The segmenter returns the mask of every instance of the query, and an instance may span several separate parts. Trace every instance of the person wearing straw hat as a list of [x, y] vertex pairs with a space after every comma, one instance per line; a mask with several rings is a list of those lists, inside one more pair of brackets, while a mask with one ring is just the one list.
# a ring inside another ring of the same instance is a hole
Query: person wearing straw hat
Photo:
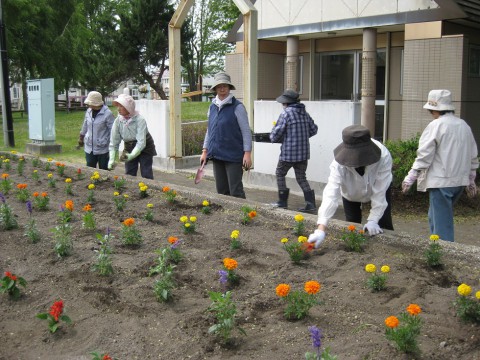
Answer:
[[104, 104], [101, 93], [94, 91], [90, 91], [84, 103], [89, 106], [85, 114], [84, 121], [80, 133], [78, 143], [78, 147], [84, 147], [87, 166], [95, 168], [97, 167], [101, 169], [107, 170], [109, 159], [109, 144], [111, 131], [114, 121], [114, 116], [108, 107]]
[[429, 204], [428, 217], [431, 234], [438, 235], [440, 239], [453, 242], [454, 238], [453, 208], [465, 189], [469, 197], [476, 197], [477, 189], [475, 181], [477, 169], [479, 165], [478, 158], [478, 149], [471, 129], [464, 120], [454, 116], [455, 108], [452, 103], [452, 96], [449, 90], [442, 89], [429, 91], [427, 103], [422, 107], [429, 111], [434, 120], [430, 122], [424, 130], [420, 138], [416, 158], [411, 169], [403, 181], [402, 190], [405, 194], [417, 180], [417, 191], [429, 191]]
[[309, 138], [317, 134], [318, 128], [309, 114], [305, 111], [305, 105], [300, 103], [299, 98], [299, 94], [295, 91], [287, 88], [280, 97], [275, 100], [283, 105], [283, 110], [275, 124], [270, 134], [270, 139], [272, 143], [281, 143], [281, 150], [276, 170], [276, 175], [278, 190], [279, 201], [273, 204], [274, 207], [287, 208], [288, 203], [289, 191], [287, 187], [285, 178], [289, 170], [293, 167], [296, 180], [304, 194], [305, 206], [297, 210], [304, 212], [316, 212], [315, 195], [314, 190], [312, 190], [306, 177], [306, 172], [310, 155], [310, 147]]
[[252, 137], [249, 125], [247, 112], [243, 104], [229, 92], [235, 88], [228, 73], [220, 72], [215, 75], [212, 90], [216, 92], [216, 96], [213, 100], [208, 112], [208, 126], [204, 141], [202, 153], [200, 161], [203, 166], [208, 160], [212, 160], [217, 193], [242, 198], [246, 198], [242, 181], [243, 171], [251, 168]]
[[323, 192], [322, 203], [318, 211], [318, 229], [309, 236], [308, 243], [314, 243], [317, 249], [325, 238], [328, 221], [332, 218], [338, 206], [338, 201], [342, 198], [346, 221], [357, 223], [362, 223], [362, 203], [371, 202], [370, 212], [363, 230], [368, 232], [371, 236], [383, 233], [383, 229], [393, 230], [391, 210], [392, 157], [387, 148], [377, 140], [371, 138], [369, 129], [361, 125], [352, 125], [343, 129], [342, 134], [343, 142], [334, 149], [334, 159], [330, 166], [330, 174]]
[[135, 101], [131, 95], [121, 94], [113, 101], [113, 105], [118, 108], [118, 116], [115, 120], [112, 130], [110, 141], [110, 158], [108, 166], [109, 170], [113, 169], [114, 163], [119, 147], [121, 141], [124, 140], [124, 149], [123, 153], [120, 157], [120, 161], [125, 161], [125, 173], [128, 175], [137, 176], [138, 168], [140, 166], [141, 177], [149, 179], [153, 179], [153, 156], [157, 155], [153, 139], [148, 130], [145, 118], [138, 113], [135, 109]]

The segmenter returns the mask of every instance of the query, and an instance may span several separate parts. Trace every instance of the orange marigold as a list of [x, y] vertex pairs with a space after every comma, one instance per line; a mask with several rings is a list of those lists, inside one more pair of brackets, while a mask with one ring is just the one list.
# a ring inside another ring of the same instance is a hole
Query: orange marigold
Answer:
[[27, 188], [27, 184], [17, 184], [17, 188], [20, 189], [26, 189]]
[[356, 228], [355, 225], [349, 225], [348, 228], [348, 230], [352, 232], [355, 231]]
[[304, 286], [304, 289], [307, 293], [312, 295], [317, 293], [320, 290], [321, 286], [317, 281], [307, 281]]
[[277, 296], [281, 297], [285, 297], [289, 294], [290, 290], [290, 286], [287, 284], [279, 284], [276, 288], [276, 292]]
[[236, 269], [238, 265], [237, 261], [231, 258], [224, 258], [223, 262], [224, 266], [227, 270], [232, 270]]
[[48, 195], [48, 193], [46, 192], [42, 192], [41, 195], [43, 197], [47, 197]]
[[87, 212], [92, 210], [92, 208], [90, 204], [86, 204], [83, 208], [84, 209], [82, 210]]
[[173, 236], [171, 236], [168, 238], [168, 242], [171, 244], [175, 244], [178, 240], [178, 238]]
[[2, 176], [3, 179], [7, 179], [9, 176], [9, 174], [5, 173], [3, 173]]
[[399, 321], [397, 317], [395, 316], [391, 316], [385, 319], [385, 325], [390, 328], [395, 328], [399, 325]]
[[410, 304], [406, 309], [409, 314], [413, 316], [417, 315], [421, 313], [421, 309], [419, 305], [415, 304]]
[[65, 203], [65, 208], [69, 210], [69, 211], [73, 211], [74, 207], [74, 204], [72, 200], [67, 200]]
[[248, 213], [249, 218], [253, 218], [256, 217], [257, 214], [255, 210], [253, 210]]
[[34, 197], [38, 197], [40, 194], [38, 192], [34, 192], [33, 195]]
[[167, 186], [164, 186], [162, 189], [163, 192], [167, 192], [171, 189]]
[[135, 221], [133, 218], [128, 218], [124, 220], [123, 223], [125, 226], [129, 227], [134, 225]]

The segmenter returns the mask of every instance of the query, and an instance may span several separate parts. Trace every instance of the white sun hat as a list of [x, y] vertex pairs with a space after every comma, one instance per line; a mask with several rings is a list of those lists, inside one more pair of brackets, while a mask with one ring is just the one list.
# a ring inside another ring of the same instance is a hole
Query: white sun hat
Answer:
[[428, 99], [426, 104], [422, 108], [432, 110], [439, 111], [451, 111], [456, 110], [452, 103], [452, 96], [449, 90], [442, 89], [440, 90], [431, 90], [428, 95]]

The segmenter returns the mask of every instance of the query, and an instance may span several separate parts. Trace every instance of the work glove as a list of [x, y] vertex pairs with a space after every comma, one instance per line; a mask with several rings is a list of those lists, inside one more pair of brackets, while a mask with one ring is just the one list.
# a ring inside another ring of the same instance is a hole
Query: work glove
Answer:
[[405, 178], [402, 183], [402, 192], [404, 193], [408, 192], [408, 191], [417, 179], [419, 175], [419, 171], [414, 169], [411, 169]]
[[132, 160], [137, 157], [140, 153], [139, 149], [136, 148], [135, 147], [131, 153], [125, 153], [127, 162]]
[[477, 187], [475, 182], [476, 174], [476, 170], [472, 170], [470, 173], [469, 178], [469, 184], [466, 188], [466, 190], [468, 197], [473, 198], [477, 195]]
[[377, 222], [370, 220], [367, 222], [368, 223], [364, 225], [363, 230], [368, 232], [371, 236], [381, 234], [379, 233], [383, 233], [383, 231], [380, 227]]
[[84, 135], [80, 135], [79, 137], [78, 144], [79, 147], [83, 147], [84, 145], [84, 137], [85, 137]]
[[114, 164], [117, 152], [115, 150], [111, 150], [109, 153], [109, 158], [108, 167], [107, 165], [108, 170], [112, 170], [114, 168]]
[[315, 230], [313, 234], [310, 234], [308, 239], [308, 243], [315, 243], [315, 247], [316, 249], [319, 248], [322, 243], [325, 239], [326, 234], [325, 231], [318, 229], [316, 230]]

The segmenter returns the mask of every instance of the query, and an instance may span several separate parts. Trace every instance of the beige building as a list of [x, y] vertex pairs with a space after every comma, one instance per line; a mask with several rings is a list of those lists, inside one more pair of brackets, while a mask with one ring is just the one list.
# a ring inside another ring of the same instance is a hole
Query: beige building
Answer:
[[[480, 0], [341, 0], [337, 1], [315, 0], [258, 0], [252, 2], [258, 11], [258, 100], [273, 100], [287, 87], [297, 88], [303, 100], [324, 101], [366, 102], [370, 97], [373, 110], [370, 115], [374, 119], [375, 137], [381, 139], [407, 139], [422, 131], [432, 118], [422, 107], [430, 89], [446, 88], [452, 91], [457, 115], [467, 120], [480, 144], [480, 29]], [[236, 51], [226, 56], [226, 69], [231, 75], [237, 89], [236, 96], [241, 97], [243, 92], [243, 28], [240, 17], [228, 40], [237, 44]]]

